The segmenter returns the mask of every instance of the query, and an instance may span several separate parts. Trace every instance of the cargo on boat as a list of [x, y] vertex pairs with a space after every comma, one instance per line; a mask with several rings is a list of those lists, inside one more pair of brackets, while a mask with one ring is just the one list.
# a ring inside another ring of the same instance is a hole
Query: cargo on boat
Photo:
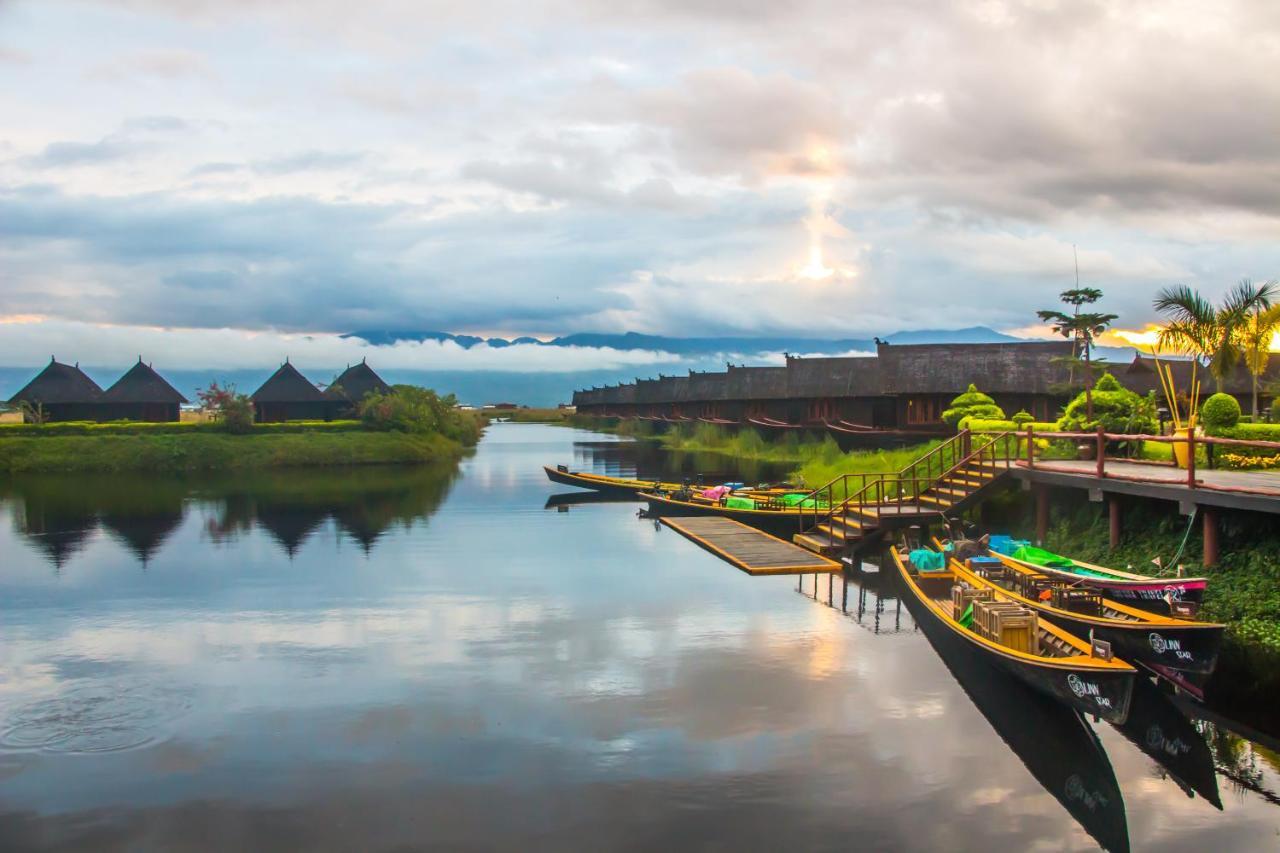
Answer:
[[[1103, 598], [1096, 590], [1049, 576], [996, 553], [991, 556], [971, 559], [965, 564], [953, 558], [948, 561], [959, 578], [972, 582], [977, 579], [999, 588], [1002, 596], [1033, 610], [1082, 639], [1098, 639], [1110, 643], [1115, 654], [1133, 663], [1152, 664], [1188, 673], [1210, 673], [1215, 665], [1225, 629], [1224, 625], [1163, 616]], [[941, 550], [946, 546], [935, 539], [935, 545]]]
[[1005, 557], [1050, 576], [1078, 583], [1097, 590], [1112, 599], [1153, 612], [1177, 615], [1180, 604], [1190, 604], [1196, 607], [1202, 602], [1207, 580], [1202, 577], [1180, 578], [1162, 578], [1109, 568], [1058, 555], [1005, 536], [991, 536], [991, 550]]
[[1120, 658], [1095, 655], [1093, 647], [1025, 606], [1011, 602], [1005, 593], [977, 576], [961, 577], [953, 562], [940, 561], [941, 568], [931, 569], [916, 566], [910, 554], [895, 546], [890, 553], [907, 593], [903, 596], [916, 620], [931, 638], [948, 636], [964, 641], [987, 656], [994, 663], [1032, 687], [1063, 702], [1080, 711], [1119, 723], [1127, 718], [1136, 670]]

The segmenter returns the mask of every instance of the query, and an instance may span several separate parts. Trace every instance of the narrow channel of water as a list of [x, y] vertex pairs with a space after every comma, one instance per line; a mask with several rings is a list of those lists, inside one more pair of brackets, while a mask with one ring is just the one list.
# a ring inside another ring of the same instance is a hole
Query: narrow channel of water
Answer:
[[935, 651], [911, 620], [887, 574], [750, 578], [637, 514], [637, 504], [556, 500], [540, 466], [559, 463], [613, 473], [739, 475], [722, 459], [665, 458], [650, 447], [560, 427], [496, 425], [461, 467], [280, 473], [244, 478], [70, 480], [53, 477], [0, 481], [0, 850], [387, 849], [391, 848], [1023, 850], [1266, 850], [1280, 840], [1280, 755], [1216, 722], [1193, 719], [1157, 691], [1143, 691], [1124, 728], [1082, 720], [970, 658]]

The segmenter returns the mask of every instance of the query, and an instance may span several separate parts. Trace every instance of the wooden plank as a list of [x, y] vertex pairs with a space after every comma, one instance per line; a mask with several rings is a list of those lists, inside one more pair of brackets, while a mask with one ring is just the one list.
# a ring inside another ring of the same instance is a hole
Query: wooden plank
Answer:
[[716, 517], [662, 517], [662, 523], [738, 568], [752, 575], [841, 572], [840, 564], [798, 546], [732, 519]]

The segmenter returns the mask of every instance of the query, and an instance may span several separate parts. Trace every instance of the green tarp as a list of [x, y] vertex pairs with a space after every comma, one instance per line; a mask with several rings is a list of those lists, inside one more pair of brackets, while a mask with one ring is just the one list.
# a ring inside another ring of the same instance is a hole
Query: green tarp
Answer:
[[918, 571], [926, 572], [946, 570], [946, 557], [944, 553], [927, 549], [915, 549], [910, 552], [909, 558], [912, 564]]
[[745, 509], [754, 509], [756, 505], [755, 501], [750, 498], [731, 496], [726, 499], [725, 504], [726, 508]]

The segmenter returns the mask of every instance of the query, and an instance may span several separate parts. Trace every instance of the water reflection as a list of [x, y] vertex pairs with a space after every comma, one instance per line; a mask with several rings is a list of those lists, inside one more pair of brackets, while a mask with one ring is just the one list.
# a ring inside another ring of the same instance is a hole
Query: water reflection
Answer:
[[880, 572], [878, 561], [863, 562], [863, 569], [842, 575], [833, 573], [798, 576], [796, 592], [838, 610], [851, 618], [854, 623], [876, 634], [891, 634], [916, 631], [916, 624], [904, 606], [890, 575]]
[[445, 499], [458, 471], [452, 462], [408, 468], [366, 467], [339, 471], [281, 471], [187, 478], [48, 476], [0, 481], [0, 498], [11, 502], [14, 530], [46, 556], [58, 573], [101, 530], [126, 547], [145, 568], [182, 524], [189, 510], [195, 508], [206, 515], [205, 531], [212, 541], [226, 543], [253, 529], [261, 529], [291, 557], [330, 519], [340, 533], [367, 554], [394, 525], [408, 526], [428, 518]]

